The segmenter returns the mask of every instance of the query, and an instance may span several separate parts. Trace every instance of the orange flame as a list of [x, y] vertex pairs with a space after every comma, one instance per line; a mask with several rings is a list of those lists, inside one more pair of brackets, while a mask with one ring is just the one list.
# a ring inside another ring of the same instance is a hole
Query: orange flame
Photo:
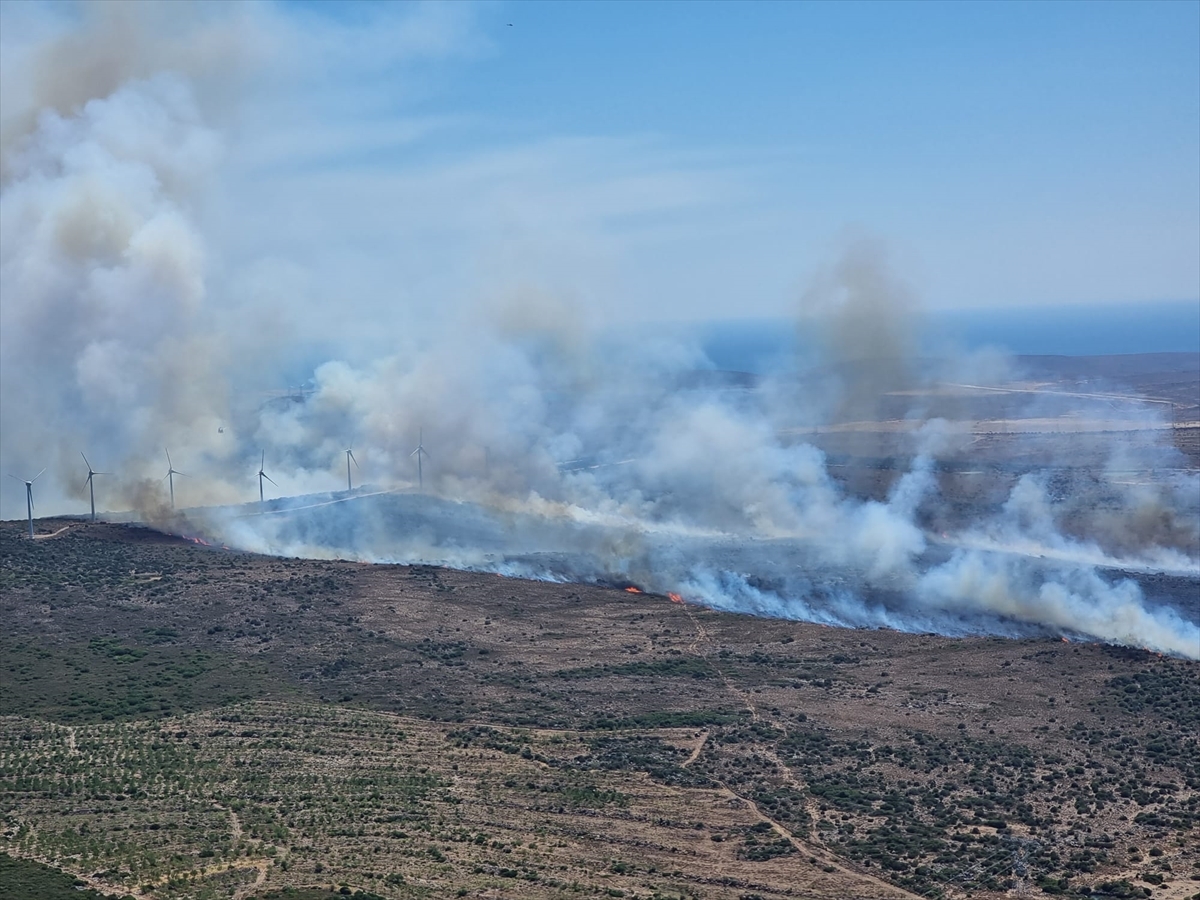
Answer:
[[1069, 639], [1065, 637], [1061, 637], [1061, 642], [1066, 643], [1070, 643]]
[[644, 593], [638, 588], [633, 586], [629, 586], [624, 589], [627, 593], [635, 594], [639, 594]]
[[678, 593], [668, 592], [668, 596], [672, 603], [677, 603], [681, 604], [684, 602], [682, 597]]

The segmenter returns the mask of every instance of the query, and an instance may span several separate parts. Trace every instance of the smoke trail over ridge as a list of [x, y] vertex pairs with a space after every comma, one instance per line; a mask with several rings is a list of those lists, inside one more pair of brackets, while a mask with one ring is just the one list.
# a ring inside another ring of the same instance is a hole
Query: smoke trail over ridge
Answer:
[[[1200, 575], [1194, 472], [1126, 486], [1123, 473], [1171, 456], [1157, 443], [1110, 454], [1103, 428], [1090, 440], [1105, 459], [1089, 479], [1064, 493], [1040, 464], [1016, 473], [999, 498], [957, 511], [942, 493], [949, 463], [967, 459], [978, 429], [940, 414], [935, 382], [964, 380], [977, 359], [955, 359], [937, 372], [923, 371], [916, 356], [915, 293], [893, 275], [881, 245], [858, 240], [802, 294], [806, 325], [820, 349], [801, 370], [753, 382], [714, 372], [695, 343], [662, 335], [647, 339], [588, 330], [584, 306], [560, 292], [518, 286], [456, 301], [438, 318], [396, 302], [392, 317], [369, 320], [392, 350], [369, 358], [326, 332], [328, 310], [279, 301], [326, 252], [313, 245], [311, 260], [264, 251], [242, 280], [227, 271], [206, 199], [222, 192], [235, 118], [205, 81], [212, 64], [200, 51], [167, 60], [151, 39], [137, 38], [119, 65], [81, 65], [76, 86], [64, 71], [52, 92], [31, 91], [30, 115], [15, 117], [3, 136], [0, 374], [4, 471], [31, 472], [50, 462], [44, 502], [83, 495], [78, 450], [110, 474], [104, 504], [174, 530], [199, 530], [237, 546], [269, 553], [433, 562], [542, 578], [630, 581], [720, 607], [846, 625], [970, 633], [1063, 633], [1200, 657], [1200, 613], [1150, 597], [1121, 571]], [[857, 439], [855, 455], [901, 459], [896, 477], [859, 491], [820, 442], [833, 434]], [[282, 495], [323, 495], [258, 509], [227, 507], [256, 496], [252, 473], [261, 451]], [[162, 482], [166, 446], [187, 478], [175, 485], [185, 514], [171, 512]], [[109, 40], [114, 20], [104, 17], [69, 33], [86, 47]], [[430, 454], [420, 495], [412, 453], [420, 433]], [[309, 383], [268, 397], [247, 385], [284, 387], [298, 369]], [[292, 358], [295, 348], [332, 344], [325, 362]], [[359, 495], [341, 495], [350, 446], [362, 468], [350, 471]], [[220, 46], [255, 47], [255, 21]], [[136, 19], [122, 34], [163, 27]], [[366, 308], [383, 303], [399, 286], [388, 284]], [[123, 23], [135, 7], [116, 5], [110, 14]], [[5, 515], [23, 511], [6, 488]], [[1032, 397], [1022, 414], [1034, 415], [1046, 400]], [[1072, 414], [1102, 415], [1079, 400]], [[353, 318], [359, 307], [326, 297]], [[62, 54], [58, 37], [41, 52]]]

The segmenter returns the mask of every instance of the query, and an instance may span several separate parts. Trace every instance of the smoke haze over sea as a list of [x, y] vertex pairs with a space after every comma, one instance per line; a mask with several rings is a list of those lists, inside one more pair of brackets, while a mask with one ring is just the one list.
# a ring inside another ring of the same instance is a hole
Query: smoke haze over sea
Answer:
[[[534, 578], [629, 583], [724, 609], [844, 625], [952, 633], [1065, 634], [1200, 658], [1200, 613], [1189, 589], [1157, 591], [1152, 575], [1193, 587], [1200, 578], [1200, 477], [1172, 445], [1175, 406], [1140, 402], [1116, 382], [1048, 392], [996, 341], [926, 313], [892, 243], [858, 229], [843, 230], [819, 263], [796, 273], [792, 318], [772, 326], [661, 327], [599, 320], [620, 239], [596, 224], [638, 219], [646, 230], [620, 240], [648, 243], [736, 191], [726, 174], [662, 151], [633, 158], [619, 141], [543, 146], [437, 168], [420, 159], [398, 173], [362, 159], [304, 183], [306, 167], [329, 148], [304, 139], [304, 91], [327, 116], [350, 96], [312, 76], [313, 57], [336, 69], [369, 52], [386, 71], [475, 52], [478, 23], [451, 4], [380, 13], [383, 38], [352, 22], [320, 25], [265, 4], [240, 7], [103, 4], [62, 15], [7, 10], [0, 180], [0, 385], [2, 469], [25, 478], [48, 466], [35, 488], [39, 514], [85, 510], [81, 449], [99, 469], [99, 504], [162, 528], [264, 553], [443, 564]], [[1179, 342], [1163, 346], [1149, 329], [1123, 335], [1130, 350], [1191, 350], [1186, 310], [1175, 304], [1152, 314]], [[403, 148], [440, 123], [414, 117], [383, 125], [375, 147]], [[9, 480], [0, 497], [6, 519], [24, 515], [24, 489]], [[950, 478], [985, 479], [968, 505], [946, 492]], [[163, 482], [167, 449], [180, 472], [175, 511]], [[255, 472], [264, 456], [271, 503], [259, 507]], [[1044, 311], [1022, 314], [1048, 334], [1065, 328]], [[1006, 436], [980, 475], [974, 461], [997, 433]], [[1016, 350], [1099, 346], [1078, 333], [1073, 343], [1016, 345]], [[416, 441], [429, 451], [418, 477]], [[864, 488], [855, 477], [886, 471]], [[429, 215], [404, 218], [408, 203]]]
[[[1117, 354], [1174, 353], [1200, 354], [1200, 303], [1191, 300], [1123, 304], [1022, 307], [973, 310], [944, 310], [927, 314], [922, 351], [932, 358], [952, 347], [973, 353], [993, 346], [1013, 355], [1093, 356]], [[793, 321], [781, 320], [729, 320], [693, 328], [707, 359], [717, 368], [763, 374], [792, 367], [805, 348]]]

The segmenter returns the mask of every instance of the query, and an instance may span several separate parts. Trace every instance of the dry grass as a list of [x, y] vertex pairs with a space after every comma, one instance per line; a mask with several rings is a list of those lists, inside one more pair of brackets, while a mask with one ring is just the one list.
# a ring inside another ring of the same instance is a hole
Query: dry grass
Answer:
[[1130, 877], [1159, 896], [1199, 891], [1195, 830], [1200, 818], [1200, 671], [1196, 664], [1096, 645], [848, 631], [726, 614], [604, 588], [542, 584], [444, 570], [277, 559], [210, 551], [176, 539], [124, 527], [80, 525], [51, 541], [23, 542], [15, 525], [0, 528], [4, 687], [0, 706], [0, 850], [48, 861], [99, 886], [157, 897], [244, 897], [279, 888], [347, 886], [386, 897], [747, 897], [998, 896], [1011, 886], [1014, 838], [1027, 838], [1030, 879], [1089, 888]]

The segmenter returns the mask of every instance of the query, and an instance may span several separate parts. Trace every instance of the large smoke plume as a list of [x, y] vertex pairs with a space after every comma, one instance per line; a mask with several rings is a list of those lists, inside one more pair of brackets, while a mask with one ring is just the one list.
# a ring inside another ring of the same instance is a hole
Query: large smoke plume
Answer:
[[[221, 275], [205, 199], [222, 191], [228, 129], [235, 129], [237, 70], [264, 66], [262, 20], [200, 21], [185, 37], [154, 6], [117, 4], [86, 11], [82, 20], [24, 23], [20, 45], [7, 47], [2, 147], [0, 381], [3, 468], [21, 474], [51, 467], [38, 489], [43, 510], [77, 510], [82, 494], [81, 448], [106, 472], [102, 505], [172, 529], [197, 531], [261, 552], [434, 562], [542, 578], [624, 580], [723, 608], [851, 626], [1012, 634], [1051, 633], [1120, 642], [1200, 658], [1197, 610], [1150, 596], [1124, 572], [1199, 575], [1195, 474], [1125, 485], [1131, 461], [1112, 457], [1069, 491], [1058, 490], [1040, 464], [1021, 474], [984, 517], [955, 516], [939, 494], [940, 463], [973, 439], [958, 422], [940, 419], [917, 389], [933, 377], [917, 363], [915, 293], [894, 278], [880, 244], [858, 240], [803, 293], [800, 322], [817, 351], [800, 368], [750, 387], [716, 376], [696, 344], [663, 336], [648, 339], [588, 331], [579, 305], [552, 291], [523, 287], [462, 301], [413, 339], [403, 314], [382, 321], [398, 350], [364, 362], [356, 348], [334, 349], [302, 388], [287, 385], [303, 361], [288, 357], [287, 343], [306, 349], [331, 342], [320, 318], [278, 303], [292, 273], [320, 260], [264, 258], [244, 285]], [[903, 443], [906, 469], [877, 496], [850, 491], [808, 434], [886, 418], [900, 438], [861, 428], [869, 456]], [[320, 495], [261, 508], [231, 506], [252, 498], [260, 447], [283, 496]], [[995, 357], [946, 362], [937, 376], [963, 382], [1003, 368]], [[189, 479], [176, 485], [185, 514], [167, 508], [164, 446]], [[420, 494], [411, 452], [420, 433], [430, 454]], [[350, 474], [368, 488], [342, 495], [348, 446], [361, 466]], [[4, 490], [5, 516], [22, 514], [23, 494]], [[284, 389], [272, 398], [255, 391], [265, 382]], [[902, 413], [883, 409], [911, 395]]]

